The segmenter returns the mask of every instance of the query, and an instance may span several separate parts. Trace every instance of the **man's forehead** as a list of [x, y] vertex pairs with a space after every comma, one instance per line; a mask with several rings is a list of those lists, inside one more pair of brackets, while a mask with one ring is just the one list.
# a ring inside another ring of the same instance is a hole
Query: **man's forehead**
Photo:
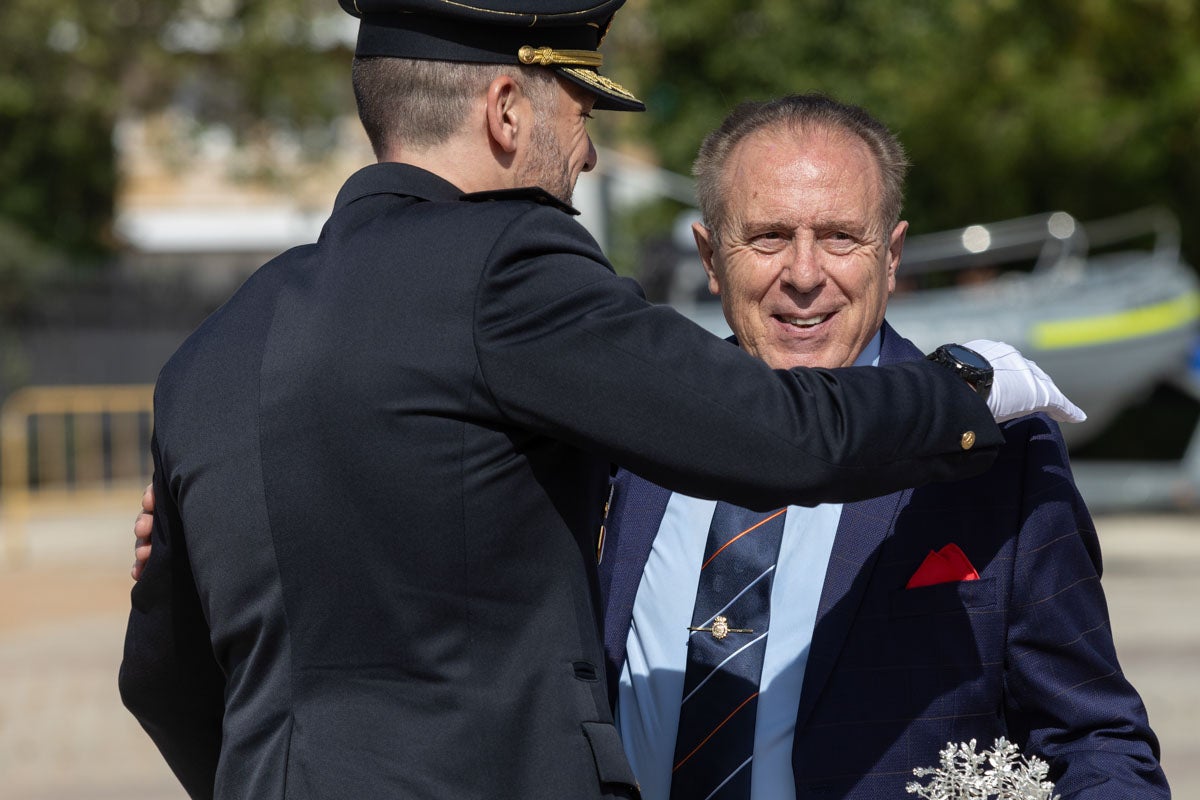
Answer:
[[805, 127], [776, 125], [756, 131], [739, 142], [727, 160], [723, 182], [728, 201], [727, 216], [732, 221], [755, 224], [800, 222], [825, 227], [861, 226], [878, 222], [882, 202], [880, 170], [869, 147], [855, 134], [827, 127]]
[[784, 204], [773, 203], [769, 204], [746, 204], [732, 208], [729, 217], [730, 229], [747, 235], [770, 230], [785, 230], [808, 229], [819, 232], [842, 231], [863, 235], [877, 232], [879, 225], [879, 217], [875, 209], [864, 209], [862, 204], [856, 204], [848, 213], [842, 209], [805, 207], [797, 203]]
[[866, 170], [871, 178], [878, 178], [879, 168], [874, 155], [867, 143], [855, 133], [833, 125], [817, 124], [798, 125], [784, 122], [761, 128], [747, 135], [735, 146], [728, 161], [731, 165], [740, 163], [743, 167], [762, 160], [764, 156], [774, 161], [774, 166], [784, 168], [805, 161], [838, 161], [855, 174]]

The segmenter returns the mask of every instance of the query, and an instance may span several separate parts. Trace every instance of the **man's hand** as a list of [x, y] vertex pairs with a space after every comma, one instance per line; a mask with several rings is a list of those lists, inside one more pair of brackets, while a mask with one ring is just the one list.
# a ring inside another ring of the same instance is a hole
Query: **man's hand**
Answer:
[[154, 505], [153, 484], [149, 484], [146, 488], [142, 498], [142, 511], [135, 520], [133, 530], [135, 537], [135, 561], [131, 570], [131, 576], [135, 581], [139, 579], [150, 556], [151, 548], [151, 535], [153, 523], [153, 513]]
[[987, 340], [973, 340], [963, 345], [982, 355], [991, 365], [994, 371], [993, 384], [986, 403], [997, 422], [1003, 422], [1033, 413], [1043, 412], [1059, 423], [1086, 421], [1086, 414], [1071, 402], [1036, 363], [1023, 357], [1016, 349], [1005, 343]]

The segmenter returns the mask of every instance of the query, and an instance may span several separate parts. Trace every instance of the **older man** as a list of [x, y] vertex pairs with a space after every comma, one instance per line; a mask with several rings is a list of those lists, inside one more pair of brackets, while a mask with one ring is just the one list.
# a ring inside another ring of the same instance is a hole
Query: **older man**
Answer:
[[[622, 738], [647, 799], [902, 798], [915, 766], [934, 765], [945, 743], [1006, 738], [1048, 761], [1062, 797], [1108, 800], [1170, 796], [1143, 705], [1117, 665], [1101, 583], [1097, 532], [1073, 483], [1059, 429], [1043, 416], [1004, 424], [1005, 443], [994, 467], [975, 479], [906, 490], [844, 505], [793, 506], [758, 515], [740, 514], [728, 504], [684, 496], [624, 472], [614, 482], [601, 578], [606, 600], [606, 648]], [[899, 142], [868, 113], [815, 94], [740, 106], [703, 144], [695, 168], [704, 223], [693, 229], [708, 279], [741, 348], [777, 369], [902, 363], [923, 359], [922, 354], [883, 321], [908, 227], [899, 219], [905, 159]], [[970, 366], [973, 354], [952, 347], [942, 355]]]
[[359, 112], [379, 160], [348, 179], [318, 242], [289, 251], [262, 268], [180, 348], [160, 374], [155, 400], [155, 550], [134, 593], [121, 677], [121, 693], [192, 795], [227, 797], [593, 798], [637, 793], [612, 722], [601, 666], [595, 549], [610, 461], [620, 461], [678, 490], [710, 495], [721, 489], [749, 507], [859, 497], [983, 470], [1002, 439], [978, 393], [952, 371], [927, 362], [868, 373], [775, 372], [669, 311], [648, 305], [632, 283], [618, 277], [567, 206], [577, 176], [596, 163], [586, 124], [593, 108], [640, 110], [635, 97], [600, 74], [598, 46], [622, 0], [489, 0], [341, 0], [361, 21], [353, 78]]

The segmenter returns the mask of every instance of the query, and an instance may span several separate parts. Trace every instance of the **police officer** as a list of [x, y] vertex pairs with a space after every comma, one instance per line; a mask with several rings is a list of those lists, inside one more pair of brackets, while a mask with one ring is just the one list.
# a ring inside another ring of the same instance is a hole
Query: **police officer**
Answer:
[[[991, 463], [1001, 438], [983, 399], [951, 369], [928, 362], [869, 370], [776, 372], [665, 308], [648, 305], [633, 282], [617, 277], [568, 204], [575, 179], [597, 160], [585, 125], [593, 109], [640, 110], [641, 102], [600, 73], [599, 46], [622, 0], [340, 0], [361, 21], [353, 81], [361, 118], [380, 161], [348, 179], [317, 242], [288, 251], [263, 267], [182, 345], [160, 374], [155, 401], [154, 552], [134, 592], [120, 681], [122, 695], [192, 796], [230, 798], [633, 798], [637, 792], [608, 711], [599, 634], [596, 571], [610, 463], [620, 463], [674, 490], [756, 508], [866, 498], [911, 485], [979, 473]], [[991, 403], [1010, 411], [1067, 403], [1028, 365], [1017, 383], [998, 380]]]

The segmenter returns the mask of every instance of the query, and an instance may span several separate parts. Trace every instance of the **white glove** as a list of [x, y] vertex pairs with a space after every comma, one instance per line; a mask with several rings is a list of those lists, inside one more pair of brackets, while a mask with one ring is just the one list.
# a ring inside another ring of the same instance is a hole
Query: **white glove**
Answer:
[[998, 423], [1037, 412], [1044, 412], [1057, 422], [1083, 422], [1087, 415], [1066, 397], [1043, 370], [1034, 362], [1025, 358], [1014, 348], [1006, 343], [980, 339], [967, 342], [964, 346], [980, 354], [991, 364], [994, 372], [993, 384], [986, 403]]

